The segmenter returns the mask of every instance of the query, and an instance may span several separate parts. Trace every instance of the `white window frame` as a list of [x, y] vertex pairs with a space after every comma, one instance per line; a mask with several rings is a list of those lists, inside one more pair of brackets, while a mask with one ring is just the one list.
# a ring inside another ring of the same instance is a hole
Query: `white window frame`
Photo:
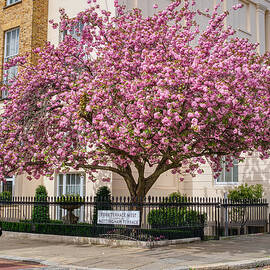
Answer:
[[[223, 158], [222, 163], [222, 170], [218, 178], [215, 179], [215, 184], [218, 185], [238, 185], [239, 183], [239, 181], [238, 160], [234, 160], [233, 163], [233, 167], [230, 168], [229, 171], [227, 171], [226, 166], [225, 158]], [[231, 181], [225, 181], [226, 179], [226, 175], [227, 175], [230, 174], [230, 177]], [[238, 181], [234, 181], [234, 174], [238, 174], [236, 176], [237, 179], [236, 180]]]
[[60, 178], [60, 174], [59, 173], [57, 176], [57, 196], [66, 195], [67, 195], [66, 191], [67, 183], [66, 185], [67, 179], [67, 175], [80, 175], [80, 194], [77, 194], [81, 196], [81, 197], [85, 196], [85, 176], [80, 173], [66, 173], [68, 174], [61, 174], [62, 175], [63, 175], [63, 194], [60, 194], [59, 189]]
[[12, 5], [18, 2], [21, 2], [21, 0], [7, 0], [6, 2], [6, 6]]
[[[84, 174], [78, 172], [78, 173], [57, 174], [57, 196], [67, 195], [67, 191], [66, 193], [67, 187], [67, 175], [80, 175], [80, 194], [78, 194], [82, 197], [85, 196], [86, 190], [86, 184], [85, 179], [86, 179]], [[84, 219], [85, 211], [84, 206], [81, 206], [81, 208], [74, 211], [74, 214], [79, 217], [79, 221], [83, 221]], [[57, 218], [60, 219], [67, 214], [66, 210], [62, 209], [61, 210], [58, 206], [57, 211]], [[63, 192], [64, 193], [60, 194], [59, 189], [60, 175], [63, 175]]]
[[[21, 27], [18, 27], [5, 31], [5, 34], [4, 39], [5, 37], [4, 46], [4, 63], [8, 62], [8, 60], [12, 58], [17, 56], [19, 52], [20, 28]], [[8, 51], [8, 42], [7, 37], [9, 33], [15, 32], [16, 30], [16, 35], [15, 44], [13, 44], [9, 44], [10, 48], [13, 45], [14, 47], [12, 51], [14, 52], [9, 54], [8, 55], [7, 49]], [[6, 77], [11, 70], [12, 68], [15, 75], [16, 77], [17, 71], [17, 66], [13, 67], [12, 66], [9, 70], [5, 70], [4, 73], [4, 83], [8, 83], [8, 77]], [[2, 94], [2, 98], [7, 98], [8, 94], [7, 91], [3, 91]]]

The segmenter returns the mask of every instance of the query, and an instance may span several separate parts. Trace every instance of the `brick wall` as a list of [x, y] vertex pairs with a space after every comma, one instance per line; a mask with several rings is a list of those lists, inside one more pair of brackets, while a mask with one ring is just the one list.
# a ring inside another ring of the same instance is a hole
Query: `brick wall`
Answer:
[[[6, 6], [6, 0], [0, 0], [0, 70], [1, 82], [3, 79], [3, 72], [2, 68], [4, 57], [4, 32], [13, 28], [20, 27], [19, 46], [19, 53], [23, 54], [27, 52], [31, 52], [32, 48], [43, 46], [47, 38], [48, 16], [48, 0], [21, 0], [21, 1], [9, 6]], [[31, 54], [31, 60], [34, 61], [35, 60]]]

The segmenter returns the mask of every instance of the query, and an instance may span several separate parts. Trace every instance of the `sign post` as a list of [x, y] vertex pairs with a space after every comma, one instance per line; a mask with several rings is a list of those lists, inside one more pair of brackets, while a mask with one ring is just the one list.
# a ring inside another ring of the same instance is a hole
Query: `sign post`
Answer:
[[98, 217], [97, 224], [102, 224], [125, 225], [132, 225], [136, 226], [140, 225], [140, 211], [121, 211], [103, 210], [98, 210]]

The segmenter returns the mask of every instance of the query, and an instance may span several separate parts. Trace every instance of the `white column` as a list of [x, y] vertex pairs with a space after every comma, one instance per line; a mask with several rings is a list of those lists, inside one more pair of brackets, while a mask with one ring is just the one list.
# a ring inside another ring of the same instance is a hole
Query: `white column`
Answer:
[[66, 189], [67, 191], [66, 182], [66, 174], [63, 174], [63, 195], [66, 195]]
[[258, 50], [260, 54], [266, 53], [265, 52], [266, 45], [265, 34], [265, 12], [267, 8], [264, 6], [260, 4], [257, 4], [256, 9], [256, 17], [257, 35], [257, 42], [261, 43], [260, 44]]
[[14, 175], [12, 178], [12, 196], [14, 196], [15, 192], [15, 179], [16, 179]]
[[57, 184], [56, 188], [57, 192], [57, 198], [59, 195], [59, 174], [57, 174]]
[[265, 15], [265, 47], [266, 51], [270, 51], [270, 12], [268, 9]]
[[81, 197], [85, 195], [83, 193], [84, 189], [83, 186], [84, 188], [84, 175], [81, 175], [80, 178], [80, 195]]

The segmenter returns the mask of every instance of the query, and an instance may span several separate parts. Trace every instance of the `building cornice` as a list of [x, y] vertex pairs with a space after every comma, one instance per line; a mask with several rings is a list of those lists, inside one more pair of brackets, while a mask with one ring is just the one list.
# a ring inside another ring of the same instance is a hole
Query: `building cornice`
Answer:
[[265, 10], [270, 10], [270, 0], [245, 0], [245, 2], [251, 3], [256, 5], [257, 7], [258, 5], [264, 7], [262, 10], [265, 8]]
[[257, 10], [265, 12], [268, 8], [264, 5], [260, 3], [257, 3], [256, 6]]

